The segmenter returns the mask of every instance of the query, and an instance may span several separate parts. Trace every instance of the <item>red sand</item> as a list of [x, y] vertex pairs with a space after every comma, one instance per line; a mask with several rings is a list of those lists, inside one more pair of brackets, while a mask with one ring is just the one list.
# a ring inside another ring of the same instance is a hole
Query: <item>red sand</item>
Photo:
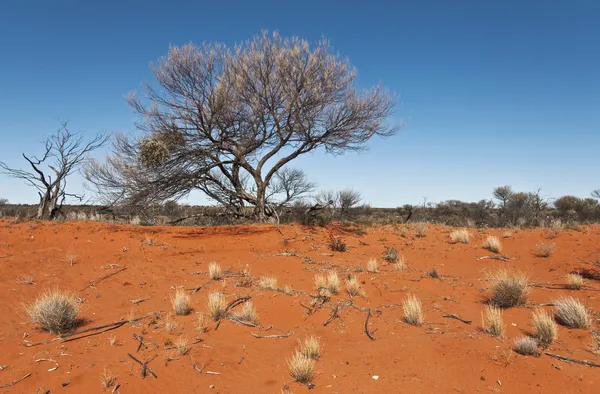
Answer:
[[[257, 393], [308, 392], [308, 388], [293, 381], [288, 374], [286, 361], [305, 337], [314, 334], [322, 339], [322, 356], [316, 363], [315, 393], [376, 393], [422, 392], [426, 393], [523, 392], [592, 393], [600, 386], [600, 369], [566, 363], [546, 356], [524, 357], [510, 351], [515, 336], [531, 332], [532, 307], [505, 310], [506, 338], [500, 341], [481, 332], [480, 317], [486, 295], [485, 271], [502, 264], [527, 272], [532, 281], [563, 285], [566, 272], [587, 267], [600, 256], [600, 227], [590, 226], [580, 232], [567, 229], [551, 240], [544, 229], [515, 231], [511, 238], [502, 238], [503, 230], [471, 230], [471, 244], [448, 244], [451, 228], [430, 226], [425, 238], [417, 238], [409, 227], [402, 238], [402, 227], [367, 227], [363, 236], [338, 225], [325, 229], [294, 225], [282, 227], [283, 237], [271, 226], [192, 228], [140, 227], [83, 222], [53, 223], [0, 221], [0, 225], [0, 366], [0, 386], [31, 373], [28, 378], [1, 392], [37, 393], [102, 392], [100, 378], [105, 368], [116, 374], [120, 393]], [[78, 340], [26, 347], [55, 337], [30, 324], [22, 307], [43, 290], [56, 287], [74, 292], [83, 300], [81, 317], [87, 320], [78, 330], [130, 318], [130, 313], [139, 318], [156, 311], [172, 314], [170, 297], [179, 285], [190, 291], [207, 280], [207, 265], [213, 260], [236, 274], [248, 266], [254, 279], [267, 274], [277, 276], [279, 288], [288, 285], [304, 293], [292, 295], [250, 287], [236, 287], [237, 276], [214, 281], [191, 296], [194, 311], [190, 315], [171, 317], [180, 325], [172, 335], [163, 328], [166, 315], [153, 326], [149, 319]], [[365, 312], [347, 306], [328, 326], [323, 326], [338, 301], [351, 298], [342, 292], [308, 318], [305, 309], [314, 293], [314, 274], [327, 266], [305, 263], [307, 256], [315, 263], [334, 263], [343, 278], [345, 267], [364, 267], [369, 258], [378, 258], [383, 273], [359, 273], [367, 298], [354, 298], [355, 305], [382, 310], [372, 315], [368, 326], [376, 341], [371, 341], [364, 332]], [[230, 301], [239, 296], [251, 295], [263, 327], [273, 326], [270, 330], [242, 326], [224, 319], [217, 331], [212, 321], [206, 334], [198, 334], [194, 328], [196, 312], [206, 311], [207, 293], [222, 290]], [[600, 357], [590, 351], [590, 330], [572, 330], [560, 326], [558, 340], [547, 350], [553, 353], [600, 363]], [[600, 310], [598, 281], [587, 282], [592, 289], [577, 291], [533, 287], [530, 303], [549, 303], [562, 294], [573, 294], [594, 311]], [[402, 323], [402, 307], [379, 307], [400, 303], [407, 293], [415, 293], [424, 303], [426, 325], [415, 327]], [[488, 233], [500, 236], [505, 254], [515, 259], [507, 263], [475, 258], [492, 254], [480, 247]], [[383, 259], [384, 245], [398, 248], [408, 263], [408, 271], [396, 273]], [[141, 378], [140, 367], [127, 356], [128, 351], [142, 361], [158, 355], [149, 365], [159, 378]], [[202, 338], [184, 357], [167, 347], [180, 335], [192, 343]], [[329, 253], [329, 233], [342, 235], [350, 247], [347, 252]], [[534, 257], [533, 250], [538, 243], [555, 243], [557, 251], [548, 258]], [[127, 269], [92, 286], [87, 285], [119, 268], [106, 268], [111, 263]], [[270, 335], [291, 332], [295, 334], [282, 339], [257, 339], [250, 334]], [[441, 316], [452, 313], [474, 322], [470, 325]], [[149, 345], [136, 353], [139, 344], [132, 335], [141, 335]], [[34, 285], [20, 283], [19, 277], [33, 276]], [[426, 276], [436, 266], [441, 280]], [[592, 330], [598, 328], [598, 314], [593, 314]], [[135, 307], [129, 300], [150, 298]], [[76, 263], [69, 265], [67, 255], [77, 255]], [[156, 245], [146, 245], [146, 237], [151, 237]], [[193, 368], [193, 363], [204, 369], [201, 374]], [[115, 346], [108, 343], [111, 337], [117, 338]], [[221, 375], [206, 375], [209, 370]], [[292, 251], [294, 256], [280, 255]]]

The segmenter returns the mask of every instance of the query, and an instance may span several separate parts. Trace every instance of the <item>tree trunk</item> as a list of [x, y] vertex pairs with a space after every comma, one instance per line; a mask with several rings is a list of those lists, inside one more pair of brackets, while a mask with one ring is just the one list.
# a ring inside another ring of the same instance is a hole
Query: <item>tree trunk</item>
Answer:
[[258, 187], [256, 193], [256, 202], [253, 214], [255, 220], [259, 222], [265, 222], [267, 218], [266, 209], [266, 202], [265, 200], [266, 188], [262, 187]]

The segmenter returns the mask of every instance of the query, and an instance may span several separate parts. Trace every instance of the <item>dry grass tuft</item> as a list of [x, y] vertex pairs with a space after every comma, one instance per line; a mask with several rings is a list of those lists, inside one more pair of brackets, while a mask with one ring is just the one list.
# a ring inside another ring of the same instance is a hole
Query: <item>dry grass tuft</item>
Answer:
[[555, 250], [555, 246], [551, 244], [537, 244], [534, 251], [535, 256], [545, 258], [549, 257], [553, 254]]
[[470, 241], [470, 234], [468, 230], [464, 229], [460, 230], [457, 230], [453, 231], [450, 235], [450, 243], [454, 244], [459, 243], [468, 244]]
[[571, 297], [564, 297], [554, 301], [555, 309], [555, 314], [558, 322], [570, 328], [578, 328], [583, 329], [588, 328], [591, 324], [591, 319], [586, 308], [578, 299]]
[[189, 346], [188, 342], [189, 343], [187, 338], [179, 337], [175, 342], [174, 346], [176, 348], [180, 355], [184, 355], [188, 353], [190, 349]]
[[177, 290], [174, 296], [171, 296], [171, 302], [174, 310], [177, 315], [185, 315], [189, 314], [192, 309], [191, 307], [189, 295], [186, 293], [184, 289], [177, 289]]
[[320, 291], [327, 288], [327, 279], [324, 274], [320, 273], [316, 274], [314, 279], [315, 283], [315, 287], [317, 291]]
[[52, 333], [59, 334], [70, 330], [75, 327], [78, 323], [77, 317], [80, 309], [80, 305], [77, 299], [73, 294], [56, 289], [43, 292], [37, 299], [30, 304], [25, 306], [26, 312], [33, 323]]
[[332, 294], [338, 294], [341, 286], [341, 283], [338, 275], [336, 271], [329, 271], [327, 275], [327, 290]]
[[277, 278], [274, 276], [264, 276], [258, 279], [257, 285], [262, 289], [271, 290], [277, 290]]
[[75, 265], [78, 261], [78, 256], [73, 254], [68, 254], [65, 259], [67, 263], [71, 266]]
[[566, 275], [567, 285], [567, 287], [572, 290], [581, 290], [582, 288], [585, 284], [585, 279], [580, 274], [576, 273], [570, 273]]
[[28, 275], [24, 275], [17, 278], [17, 283], [31, 285], [35, 284], [34, 281], [33, 277]]
[[346, 280], [346, 289], [349, 295], [352, 296], [364, 296], [364, 291], [361, 287], [361, 286], [359, 279], [355, 276], [351, 275], [350, 274]]
[[487, 305], [482, 313], [482, 327], [483, 331], [490, 335], [498, 337], [503, 337], [504, 333], [503, 313], [501, 309], [491, 305]]
[[427, 223], [422, 222], [418, 222], [413, 225], [414, 228], [416, 233], [416, 236], [420, 238], [425, 237], [427, 233], [428, 227]]
[[421, 326], [424, 322], [424, 318], [421, 301], [414, 295], [408, 295], [403, 301], [404, 321], [409, 324], [416, 326]]
[[283, 293], [287, 295], [294, 295], [295, 293], [295, 291], [291, 285], [287, 284], [283, 287]]
[[511, 238], [513, 235], [514, 234], [510, 231], [505, 231], [503, 234], [503, 238]]
[[345, 252], [347, 249], [347, 245], [343, 239], [339, 237], [332, 235], [330, 237], [330, 242], [329, 246], [332, 251]]
[[372, 258], [368, 260], [367, 265], [367, 271], [371, 273], [374, 273], [378, 272], [378, 268], [379, 266], [378, 261], [374, 258]]
[[538, 344], [536, 340], [530, 337], [525, 337], [523, 336], [516, 339], [514, 343], [513, 349], [518, 353], [522, 355], [537, 355], [537, 350]]
[[147, 235], [145, 238], [145, 244], [148, 246], [154, 246], [156, 243], [156, 241], [151, 237]]
[[178, 324], [176, 321], [173, 320], [172, 321], [170, 316], [167, 316], [167, 319], [166, 317], [164, 325], [165, 331], [169, 334], [173, 334], [179, 325]]
[[398, 271], [405, 271], [407, 268], [407, 263], [403, 255], [398, 260], [394, 265], [394, 268]]
[[310, 337], [306, 338], [303, 345], [300, 350], [301, 354], [310, 359], [317, 360], [320, 356], [320, 339], [311, 335]]
[[117, 377], [113, 375], [112, 374], [110, 370], [105, 367], [102, 374], [100, 378], [102, 390], [105, 391], [107, 390], [114, 385], [115, 385]]
[[500, 253], [502, 250], [502, 246], [500, 240], [495, 236], [488, 236], [485, 241], [483, 245], [483, 248], [488, 250], [494, 253]]
[[311, 382], [314, 378], [314, 371], [315, 361], [305, 356], [301, 352], [297, 351], [291, 359], [287, 360], [288, 368], [291, 377], [296, 381], [303, 384], [307, 384]]
[[528, 280], [525, 274], [520, 272], [514, 273], [505, 268], [500, 268], [489, 274], [487, 279], [490, 285], [490, 290], [491, 294], [489, 302], [498, 307], [505, 308], [517, 306], [522, 304], [526, 301], [529, 291]]
[[533, 314], [533, 324], [535, 328], [537, 333], [537, 337], [539, 345], [545, 348], [547, 347], [555, 341], [557, 337], [558, 328], [551, 314], [541, 309], [537, 309]]
[[209, 293], [208, 298], [207, 307], [209, 315], [213, 320], [217, 321], [225, 317], [227, 304], [226, 300], [223, 294], [216, 292], [212, 292], [214, 293]]
[[203, 313], [198, 313], [196, 319], [196, 330], [200, 333], [206, 333], [208, 329], [207, 324], [208, 322], [205, 314]]
[[241, 310], [235, 313], [234, 316], [235, 319], [244, 322], [254, 324], [258, 324], [258, 315], [251, 301], [247, 301], [242, 305]]
[[218, 280], [221, 278], [222, 272], [221, 266], [218, 263], [214, 262], [210, 262], [208, 266], [208, 270], [210, 279], [214, 280]]

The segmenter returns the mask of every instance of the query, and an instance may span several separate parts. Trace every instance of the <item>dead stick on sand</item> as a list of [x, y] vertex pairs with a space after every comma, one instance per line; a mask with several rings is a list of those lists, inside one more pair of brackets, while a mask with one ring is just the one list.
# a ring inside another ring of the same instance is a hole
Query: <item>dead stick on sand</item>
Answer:
[[32, 375], [29, 373], [26, 374], [26, 375], [21, 378], [14, 381], [0, 386], [0, 390], [2, 388], [10, 387], [15, 385], [23, 380], [27, 378]]
[[458, 316], [454, 314], [443, 314], [442, 317], [446, 318], [450, 318], [458, 320], [466, 324], [470, 324], [469, 325], [473, 322], [471, 320], [467, 320], [463, 319]]
[[336, 305], [336, 306], [332, 313], [324, 324], [324, 326], [326, 326], [336, 317], [337, 317], [339, 309], [339, 305]]
[[373, 341], [375, 341], [374, 337], [369, 333], [368, 326], [368, 322], [371, 315], [371, 311], [369, 308], [367, 311], [367, 316], [365, 322], [364, 330], [367, 336]]
[[138, 363], [142, 366], [141, 373], [144, 378], [148, 375], [146, 374], [149, 373], [156, 378], [157, 378], [157, 376], [148, 365], [148, 363], [155, 359], [158, 355], [155, 355], [150, 359], [142, 363], [142, 362], [129, 353], [128, 352], [128, 356]]
[[592, 367], [600, 367], [600, 364], [586, 360], [579, 360], [557, 355], [547, 352], [544, 353], [549, 356], [557, 359], [562, 361], [575, 363], [584, 365]]
[[202, 284], [197, 286], [192, 290], [191, 294], [195, 294], [197, 292], [202, 288], [208, 284], [212, 282], [212, 279]]
[[94, 281], [90, 281], [81, 291], [82, 291], [88, 288], [89, 287], [94, 286], [101, 282], [102, 281], [119, 273], [127, 269], [127, 267], [123, 267], [123, 268], [104, 276]]
[[484, 256], [476, 259], [476, 261], [479, 261], [485, 259], [492, 259], [504, 261], [509, 261], [512, 259], [507, 256], [497, 255], [499, 256], [494, 255], [490, 255], [488, 256]]
[[294, 335], [294, 332], [289, 332], [289, 333], [281, 335], [271, 335], [263, 336], [253, 333], [250, 334], [256, 338], [263, 339], [271, 339], [282, 338], [286, 338], [292, 335]]

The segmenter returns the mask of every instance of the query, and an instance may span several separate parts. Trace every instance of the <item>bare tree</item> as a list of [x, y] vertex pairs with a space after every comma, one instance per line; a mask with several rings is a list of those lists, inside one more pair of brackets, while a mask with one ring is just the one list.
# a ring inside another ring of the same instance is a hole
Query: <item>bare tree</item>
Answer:
[[596, 190], [594, 190], [591, 194], [593, 198], [600, 200], [600, 189]]
[[32, 169], [31, 171], [9, 167], [6, 163], [0, 161], [0, 168], [1, 172], [11, 177], [24, 180], [28, 184], [37, 189], [40, 200], [36, 218], [41, 219], [55, 219], [60, 212], [67, 196], [82, 200], [83, 196], [66, 192], [67, 178], [87, 160], [88, 153], [102, 146], [107, 140], [108, 136], [99, 134], [86, 142], [82, 133], [72, 132], [67, 128], [67, 123], [63, 122], [58, 130], [44, 140], [45, 150], [42, 157], [22, 155]]
[[167, 56], [151, 67], [159, 87], [145, 86], [144, 101], [132, 95], [128, 101], [139, 116], [138, 128], [145, 133], [140, 139], [132, 139], [121, 136], [115, 141], [113, 153], [105, 163], [95, 162], [86, 170], [87, 177], [101, 193], [131, 204], [146, 204], [150, 202], [181, 198], [192, 190], [199, 189], [216, 202], [242, 214], [244, 206], [252, 206], [255, 219], [263, 220], [275, 213], [268, 200], [272, 184], [285, 177], [287, 183], [298, 181], [300, 185], [288, 187], [288, 191], [301, 190], [306, 179], [283, 172], [287, 164], [301, 155], [322, 147], [327, 153], [336, 154], [365, 149], [369, 139], [375, 135], [392, 136], [399, 127], [385, 123], [395, 106], [395, 99], [379, 86], [361, 93], [353, 87], [356, 72], [349, 63], [332, 52], [328, 42], [322, 40], [312, 49], [306, 41], [295, 37], [290, 39], [264, 32], [249, 41], [232, 49], [219, 44], [207, 43], [197, 46], [192, 44], [171, 48]]
[[338, 192], [338, 199], [340, 208], [343, 213], [347, 211], [358, 204], [362, 201], [362, 196], [360, 192], [350, 189], [345, 189]]
[[5, 198], [0, 198], [0, 206], [3, 205], [5, 205], [9, 203], [9, 200]]

